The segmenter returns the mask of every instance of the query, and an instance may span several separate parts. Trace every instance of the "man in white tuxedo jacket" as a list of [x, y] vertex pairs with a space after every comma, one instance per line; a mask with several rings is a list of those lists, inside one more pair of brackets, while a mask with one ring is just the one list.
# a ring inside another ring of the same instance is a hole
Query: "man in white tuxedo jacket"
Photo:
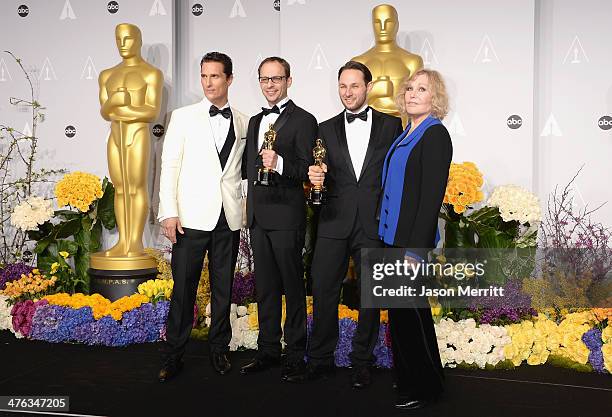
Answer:
[[230, 371], [231, 364], [227, 355], [231, 334], [229, 317], [232, 285], [242, 223], [241, 161], [246, 139], [247, 117], [228, 105], [228, 90], [233, 80], [231, 59], [227, 55], [217, 52], [210, 52], [201, 59], [201, 81], [205, 97], [201, 102], [177, 109], [172, 114], [165, 138], [162, 155], [158, 219], [161, 223], [163, 234], [173, 243], [171, 264], [174, 284], [167, 324], [166, 343], [163, 356], [164, 362], [158, 376], [159, 381], [163, 382], [178, 374], [182, 368], [182, 357], [192, 328], [195, 300], [204, 258], [207, 252], [211, 287], [211, 325], [209, 335], [210, 359], [214, 370], [223, 375]]

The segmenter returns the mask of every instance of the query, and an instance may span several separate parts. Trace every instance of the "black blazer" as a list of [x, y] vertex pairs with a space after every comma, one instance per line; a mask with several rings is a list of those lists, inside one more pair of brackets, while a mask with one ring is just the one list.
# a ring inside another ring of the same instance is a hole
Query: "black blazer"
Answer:
[[403, 130], [400, 119], [371, 109], [372, 117], [372, 128], [361, 173], [355, 173], [348, 148], [344, 122], [345, 111], [319, 125], [319, 134], [327, 151], [325, 163], [329, 166], [324, 183], [328, 190], [328, 201], [321, 209], [318, 227], [318, 236], [341, 239], [348, 237], [357, 216], [368, 238], [373, 239], [378, 239], [378, 222], [376, 218], [376, 209], [381, 189], [381, 176], [384, 160], [390, 146]]
[[254, 186], [258, 169], [261, 165], [261, 157], [259, 156], [258, 139], [263, 112], [251, 117], [248, 127], [246, 148], [243, 157], [243, 179], [248, 179], [249, 187], [247, 197], [247, 226], [252, 227], [255, 219], [264, 228], [270, 230], [292, 230], [304, 228], [306, 217], [303, 182], [308, 180], [308, 168], [313, 162], [312, 152], [317, 134], [317, 122], [315, 117], [289, 100], [285, 108], [274, 124], [274, 128], [277, 133], [273, 148], [283, 159], [283, 175], [274, 174], [275, 187]]
[[438, 221], [438, 216], [445, 193], [453, 151], [450, 135], [444, 125], [438, 124], [429, 127], [424, 133], [422, 138], [412, 151], [406, 164], [405, 173], [388, 171], [383, 174], [385, 178], [392, 175], [404, 175], [404, 183], [393, 246], [405, 248], [433, 248], [435, 239]]

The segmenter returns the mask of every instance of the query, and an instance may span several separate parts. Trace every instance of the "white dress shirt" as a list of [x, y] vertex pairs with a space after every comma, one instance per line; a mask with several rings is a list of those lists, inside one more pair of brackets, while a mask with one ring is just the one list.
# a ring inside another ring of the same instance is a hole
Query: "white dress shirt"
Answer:
[[[218, 153], [220, 153], [223, 148], [229, 132], [231, 118], [224, 118], [220, 113], [215, 116], [209, 118], [210, 125], [213, 135], [215, 143]], [[218, 109], [222, 110], [230, 107], [229, 102], [225, 102], [227, 103]], [[210, 109], [211, 104], [209, 101], [208, 105], [208, 109]]]
[[[350, 124], [346, 119], [346, 114], [344, 118], [345, 130], [349, 152], [357, 180], [359, 179], [366, 153], [371, 133], [372, 123], [372, 110], [368, 108], [366, 121], [356, 118]], [[363, 104], [365, 105], [354, 113], [346, 109], [346, 113], [352, 113], [359, 114], [367, 108], [367, 104]]]
[[[274, 124], [280, 115], [284, 111], [284, 107], [280, 107], [286, 104], [290, 98], [286, 97], [276, 104], [280, 111], [280, 114], [272, 113], [263, 116], [261, 122], [259, 129], [258, 136], [258, 149], [261, 149], [264, 141], [264, 136], [265, 132], [269, 130], [269, 125]], [[277, 155], [277, 162], [275, 170], [278, 174], [282, 175], [283, 169], [283, 158], [279, 155]], [[268, 108], [272, 108], [274, 106], [265, 106]]]

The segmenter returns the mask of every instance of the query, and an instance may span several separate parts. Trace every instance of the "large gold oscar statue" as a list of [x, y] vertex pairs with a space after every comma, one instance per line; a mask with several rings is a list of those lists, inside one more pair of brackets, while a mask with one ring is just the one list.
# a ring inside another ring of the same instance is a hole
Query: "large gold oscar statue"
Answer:
[[395, 116], [400, 116], [394, 101], [395, 95], [403, 78], [412, 74], [423, 67], [423, 62], [421, 56], [408, 52], [397, 45], [396, 38], [399, 28], [398, 14], [394, 6], [383, 4], [375, 7], [372, 11], [372, 19], [375, 41], [375, 46], [364, 53], [353, 58], [354, 61], [361, 62], [369, 68], [373, 76], [373, 87], [368, 96], [368, 104], [377, 110]]
[[141, 271], [156, 267], [155, 260], [144, 253], [142, 239], [144, 227], [148, 213], [148, 166], [150, 151], [149, 122], [154, 121], [159, 115], [162, 96], [163, 76], [161, 71], [144, 61], [141, 55], [142, 35], [138, 27], [132, 24], [122, 23], [117, 26], [115, 31], [117, 47], [122, 60], [119, 64], [101, 72], [99, 77], [101, 116], [112, 123], [107, 146], [107, 157], [110, 176], [115, 189], [114, 206], [119, 237], [118, 243], [107, 251], [96, 253], [91, 256], [90, 266], [92, 270], [119, 271]]

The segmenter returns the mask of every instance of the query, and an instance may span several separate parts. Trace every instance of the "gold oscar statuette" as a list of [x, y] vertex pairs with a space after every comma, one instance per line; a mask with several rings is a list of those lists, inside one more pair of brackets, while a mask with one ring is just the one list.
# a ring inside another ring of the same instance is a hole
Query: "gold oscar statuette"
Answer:
[[[325, 203], [326, 199], [327, 190], [324, 185], [313, 185], [310, 190], [308, 201], [311, 205], [320, 205]], [[319, 137], [316, 141], [316, 144], [313, 150], [314, 165], [321, 167], [325, 158], [326, 154], [326, 149], [324, 148], [322, 140]]]
[[156, 261], [144, 252], [142, 238], [148, 211], [148, 165], [150, 149], [149, 123], [155, 120], [160, 112], [163, 82], [163, 76], [160, 70], [147, 63], [141, 56], [142, 38], [140, 29], [133, 24], [123, 23], [116, 26], [115, 33], [116, 45], [122, 60], [118, 65], [100, 72], [99, 81], [99, 97], [102, 117], [110, 123], [110, 133], [107, 144], [107, 161], [111, 180], [115, 188], [114, 208], [119, 236], [117, 244], [108, 250], [92, 254], [90, 261], [90, 276], [94, 276], [96, 271], [132, 271], [156, 268]]
[[386, 4], [382, 4], [375, 7], [372, 11], [372, 20], [375, 42], [375, 46], [351, 60], [360, 62], [367, 66], [373, 77], [373, 86], [368, 96], [368, 104], [375, 109], [384, 113], [399, 117], [400, 115], [394, 100], [395, 94], [399, 89], [401, 81], [406, 77], [423, 68], [423, 61], [420, 56], [409, 52], [398, 45], [396, 39], [399, 28], [399, 22], [397, 10], [393, 6]]
[[[255, 185], [268, 186], [273, 186], [273, 181], [272, 176], [273, 170], [266, 168], [262, 166], [258, 170], [257, 180], [255, 181]], [[262, 149], [267, 150], [272, 150], [277, 134], [273, 127], [273, 124], [269, 124], [269, 129], [264, 134], [264, 139]]]

